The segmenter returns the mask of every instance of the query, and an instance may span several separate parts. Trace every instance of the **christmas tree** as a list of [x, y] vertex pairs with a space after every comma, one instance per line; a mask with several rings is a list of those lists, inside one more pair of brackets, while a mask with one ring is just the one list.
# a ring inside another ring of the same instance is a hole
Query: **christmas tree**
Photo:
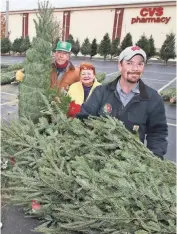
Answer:
[[[150, 51], [150, 46], [149, 41], [145, 35], [142, 35], [141, 37], [136, 44], [137, 45], [144, 50], [147, 55], [149, 55]], [[148, 61], [149, 56], [147, 59]]]
[[119, 52], [119, 48], [118, 48], [120, 40], [119, 38], [115, 38], [112, 42], [111, 47], [111, 54], [110, 52], [111, 56], [111, 61], [112, 59], [113, 56], [118, 56]]
[[90, 54], [91, 50], [91, 46], [90, 42], [88, 38], [86, 38], [82, 44], [81, 48], [81, 52], [84, 56], [85, 58], [85, 56]]
[[1, 52], [2, 54], [6, 54], [6, 53], [10, 52], [11, 47], [11, 43], [9, 39], [10, 38], [4, 38], [6, 37], [2, 38], [1, 39]]
[[22, 52], [25, 52], [26, 54], [26, 52], [31, 46], [29, 38], [29, 36], [28, 36], [24, 38], [22, 42], [21, 47]]
[[169, 59], [174, 59], [176, 57], [175, 48], [175, 34], [173, 33], [169, 33], [171, 34], [166, 35], [166, 39], [163, 44], [160, 50], [160, 56], [163, 61], [164, 59], [166, 66]]
[[97, 40], [94, 38], [91, 44], [91, 50], [90, 55], [90, 59], [93, 59], [91, 58], [97, 54], [97, 49], [98, 45], [97, 44]]
[[11, 48], [13, 52], [18, 53], [20, 53], [21, 55], [22, 51], [22, 48], [21, 47], [23, 39], [22, 37], [20, 38], [16, 38], [13, 43]]
[[149, 44], [150, 50], [149, 51], [148, 58], [150, 58], [154, 56], [155, 54], [156, 56], [156, 49], [154, 44], [154, 40], [152, 36], [152, 34], [149, 39]]
[[69, 33], [68, 39], [66, 41], [70, 43], [71, 43], [72, 47], [75, 43], [73, 36], [70, 34]]
[[34, 124], [31, 120], [23, 119], [19, 122], [11, 123], [10, 127], [8, 126], [3, 126], [2, 133], [3, 158], [15, 161], [13, 169], [2, 175], [10, 178], [10, 189], [13, 193], [12, 200], [14, 204], [23, 205], [27, 213], [44, 220], [44, 223], [37, 230], [43, 233], [52, 234], [64, 233], [71, 234], [77, 233], [84, 234], [88, 233], [101, 234], [109, 234], [121, 233], [136, 234], [175, 233], [176, 228], [175, 224], [176, 216], [175, 185], [176, 187], [175, 174], [175, 165], [171, 162], [167, 161], [163, 161], [156, 157], [141, 143], [137, 137], [128, 131], [120, 121], [114, 118], [95, 118], [82, 121], [75, 119], [70, 119], [65, 116], [55, 102], [50, 104], [45, 96], [43, 96], [46, 106], [44, 113], [50, 116], [51, 121], [44, 117], [40, 118], [38, 123]]
[[80, 44], [78, 38], [75, 43], [74, 41], [74, 44], [72, 48], [72, 51], [75, 56], [77, 56], [80, 51]]
[[45, 105], [40, 95], [50, 95], [52, 91], [50, 93], [50, 70], [52, 46], [53, 37], [52, 36], [55, 29], [55, 24], [53, 20], [53, 9], [50, 7], [48, 2], [44, 2], [39, 4], [39, 12], [37, 15], [38, 21], [34, 20], [35, 25], [36, 29], [36, 37], [33, 39], [31, 48], [27, 51], [25, 60], [24, 64], [25, 76], [24, 81], [20, 84], [19, 107], [19, 113], [20, 117], [25, 116], [31, 119], [36, 122], [41, 115], [41, 111]]
[[99, 54], [102, 56], [104, 56], [104, 60], [106, 60], [107, 54], [108, 56], [111, 52], [111, 41], [109, 37], [108, 33], [106, 33], [103, 38], [100, 44], [99, 49]]
[[134, 45], [133, 44], [132, 39], [132, 35], [129, 33], [128, 32], [122, 41], [121, 46], [120, 46], [122, 51], [127, 47]]

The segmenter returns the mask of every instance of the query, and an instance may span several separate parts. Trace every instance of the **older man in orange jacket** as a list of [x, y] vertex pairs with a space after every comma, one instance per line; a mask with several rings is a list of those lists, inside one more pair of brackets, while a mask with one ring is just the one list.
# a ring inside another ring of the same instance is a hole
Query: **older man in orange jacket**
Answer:
[[[57, 44], [56, 51], [52, 60], [50, 79], [50, 87], [52, 88], [56, 87], [59, 89], [65, 89], [66, 91], [69, 89], [70, 85], [80, 80], [80, 72], [79, 67], [76, 67], [71, 63], [70, 58], [71, 50], [72, 46], [69, 42], [59, 41]], [[24, 70], [19, 70], [16, 74], [16, 81], [23, 81], [24, 77]]]
[[52, 63], [51, 80], [50, 87], [53, 88], [56, 86], [56, 87], [60, 89], [64, 88], [67, 91], [69, 89], [70, 85], [80, 80], [80, 72], [79, 68], [74, 66], [71, 62], [70, 59], [71, 45], [69, 42], [65, 42], [59, 41], [57, 44], [54, 60]]

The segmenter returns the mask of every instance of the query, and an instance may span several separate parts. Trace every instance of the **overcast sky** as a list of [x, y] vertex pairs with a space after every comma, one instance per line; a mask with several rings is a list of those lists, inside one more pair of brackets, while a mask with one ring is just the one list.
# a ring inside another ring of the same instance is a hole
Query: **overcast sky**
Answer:
[[[61, 8], [65, 7], [82, 6], [101, 5], [117, 4], [128, 3], [133, 3], [138, 2], [136, 3], [143, 2], [154, 2], [171, 1], [169, 0], [50, 0], [52, 7]], [[37, 8], [37, 4], [38, 0], [9, 0], [9, 10], [11, 11], [16, 10], [35, 9]], [[6, 7], [6, 0], [1, 0], [1, 11], [5, 11]]]

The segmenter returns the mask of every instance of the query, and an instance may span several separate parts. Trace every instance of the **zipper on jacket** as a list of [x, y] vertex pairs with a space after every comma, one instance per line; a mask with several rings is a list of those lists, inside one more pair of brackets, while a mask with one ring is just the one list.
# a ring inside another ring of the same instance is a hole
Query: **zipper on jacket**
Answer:
[[114, 93], [120, 104], [120, 108], [117, 108], [116, 115], [118, 118], [119, 120], [121, 115], [122, 115], [124, 108], [124, 107], [120, 99], [119, 95], [115, 89]]

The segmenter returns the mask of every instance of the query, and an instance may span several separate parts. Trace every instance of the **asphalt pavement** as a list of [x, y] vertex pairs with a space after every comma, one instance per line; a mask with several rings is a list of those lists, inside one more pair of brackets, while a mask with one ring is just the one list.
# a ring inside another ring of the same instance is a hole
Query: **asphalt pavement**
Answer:
[[[37, 226], [39, 222], [37, 219], [25, 218], [22, 210], [13, 206], [9, 206], [7, 212], [3, 221], [2, 234], [31, 234], [35, 232], [30, 231]], [[176, 67], [173, 62], [166, 66], [161, 63], [150, 61], [146, 66], [144, 74], [142, 78], [145, 83], [156, 90], [158, 90], [162, 87], [167, 84], [176, 77]], [[1, 121], [9, 121], [15, 118], [18, 118], [18, 85], [6, 85], [1, 87]], [[176, 162], [176, 105], [165, 103], [166, 114], [167, 118], [169, 134], [168, 139], [168, 151], [165, 157], [170, 160]], [[91, 60], [86, 57], [86, 61], [93, 63], [96, 68], [96, 72], [106, 72], [106, 81], [113, 79], [117, 76], [117, 61], [102, 61], [95, 59]], [[1, 59], [1, 64], [12, 64], [21, 62], [25, 59], [23, 57], [2, 56]], [[78, 66], [80, 63], [85, 61], [84, 59], [78, 59], [72, 58], [73, 64]], [[176, 87], [176, 81], [169, 86]]]

